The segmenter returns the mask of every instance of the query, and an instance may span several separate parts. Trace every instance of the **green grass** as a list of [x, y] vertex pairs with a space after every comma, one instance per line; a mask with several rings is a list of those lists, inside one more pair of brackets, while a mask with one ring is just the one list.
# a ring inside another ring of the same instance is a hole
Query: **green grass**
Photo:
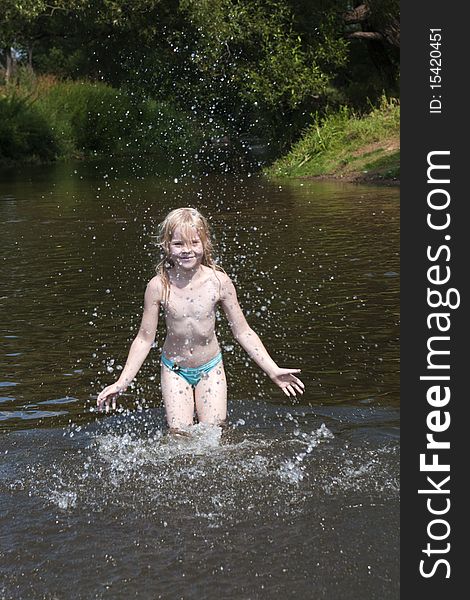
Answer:
[[204, 138], [203, 129], [190, 114], [180, 110], [169, 102], [135, 98], [132, 94], [105, 84], [86, 81], [58, 81], [49, 76], [36, 79], [30, 78], [21, 85], [0, 87], [0, 161], [49, 161], [62, 158], [107, 155], [130, 155], [163, 152], [170, 157], [195, 154], [200, 147]]
[[383, 177], [389, 179], [398, 179], [400, 175], [400, 151], [396, 151], [384, 155], [378, 156], [371, 162], [364, 162], [363, 169], [369, 172], [374, 172]]
[[343, 107], [337, 112], [315, 117], [312, 124], [304, 133], [300, 140], [295, 144], [287, 155], [281, 158], [265, 170], [266, 175], [273, 177], [330, 176], [341, 176], [355, 173], [370, 174], [376, 173], [378, 177], [389, 178], [396, 178], [399, 172], [399, 138], [400, 108], [396, 101], [383, 99], [380, 106], [372, 109], [369, 114], [362, 116], [357, 115], [347, 107]]
[[40, 111], [48, 121], [57, 139], [64, 154], [75, 151], [86, 154], [117, 153], [122, 152], [132, 129], [132, 107], [130, 102], [121, 92], [101, 83], [75, 82], [57, 82], [37, 98], [36, 105]]

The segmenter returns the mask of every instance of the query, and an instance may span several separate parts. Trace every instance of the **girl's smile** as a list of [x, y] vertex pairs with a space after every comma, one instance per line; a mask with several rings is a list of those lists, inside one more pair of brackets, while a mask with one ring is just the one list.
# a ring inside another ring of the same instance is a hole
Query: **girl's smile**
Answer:
[[180, 266], [186, 269], [193, 269], [201, 264], [204, 252], [202, 242], [197, 232], [198, 231], [191, 231], [191, 237], [190, 238], [181, 231], [180, 227], [176, 227], [174, 231], [170, 243], [170, 253], [169, 257], [175, 265]]

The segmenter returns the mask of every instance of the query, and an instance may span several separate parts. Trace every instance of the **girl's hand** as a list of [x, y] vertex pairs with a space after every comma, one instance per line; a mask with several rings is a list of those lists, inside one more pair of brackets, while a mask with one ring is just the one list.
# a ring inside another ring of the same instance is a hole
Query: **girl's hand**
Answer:
[[116, 409], [116, 400], [118, 396], [122, 394], [124, 390], [123, 386], [122, 386], [117, 383], [108, 386], [100, 392], [97, 398], [97, 402], [98, 410], [103, 410], [103, 406], [106, 413], [111, 409], [109, 408]]
[[278, 368], [276, 372], [270, 375], [272, 381], [282, 389], [287, 396], [296, 396], [296, 392], [303, 394], [305, 386], [301, 380], [294, 375], [294, 373], [300, 373], [301, 369], [288, 369]]

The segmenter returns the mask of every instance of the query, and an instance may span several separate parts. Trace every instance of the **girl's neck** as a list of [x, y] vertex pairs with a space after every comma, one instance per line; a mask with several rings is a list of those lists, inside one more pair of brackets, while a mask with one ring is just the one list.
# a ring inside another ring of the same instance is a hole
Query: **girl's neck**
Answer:
[[188, 270], [180, 268], [177, 266], [173, 267], [170, 272], [170, 279], [183, 284], [187, 284], [195, 281], [199, 276], [202, 270], [202, 266], [199, 265], [193, 269]]

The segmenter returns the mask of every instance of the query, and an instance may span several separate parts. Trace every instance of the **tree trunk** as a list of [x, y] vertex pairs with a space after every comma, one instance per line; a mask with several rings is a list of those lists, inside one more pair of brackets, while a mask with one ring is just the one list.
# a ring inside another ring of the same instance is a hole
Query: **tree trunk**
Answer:
[[[351, 39], [360, 39], [381, 41], [387, 43], [396, 48], [400, 48], [400, 23], [398, 15], [399, 13], [399, 5], [390, 0], [387, 6], [381, 6], [380, 2], [375, 2], [372, 0], [368, 0], [343, 14], [343, 20], [346, 26], [349, 30], [345, 36]], [[355, 25], [361, 26], [361, 30], [355, 30], [351, 31], [350, 27]]]
[[366, 31], [357, 31], [346, 35], [350, 39], [356, 39], [375, 40], [382, 41], [385, 39], [384, 38], [382, 34], [378, 32]]
[[370, 10], [368, 6], [364, 4], [362, 4], [348, 11], [343, 15], [344, 22], [347, 24], [354, 24], [363, 22], [370, 14]]
[[15, 71], [15, 67], [16, 63], [11, 47], [5, 47], [4, 50], [6, 59], [5, 82], [7, 85], [11, 82]]
[[32, 59], [33, 53], [33, 49], [32, 45], [28, 45], [28, 50], [27, 48], [28, 56], [28, 66], [31, 71], [32, 73], [33, 71], [33, 64]]

